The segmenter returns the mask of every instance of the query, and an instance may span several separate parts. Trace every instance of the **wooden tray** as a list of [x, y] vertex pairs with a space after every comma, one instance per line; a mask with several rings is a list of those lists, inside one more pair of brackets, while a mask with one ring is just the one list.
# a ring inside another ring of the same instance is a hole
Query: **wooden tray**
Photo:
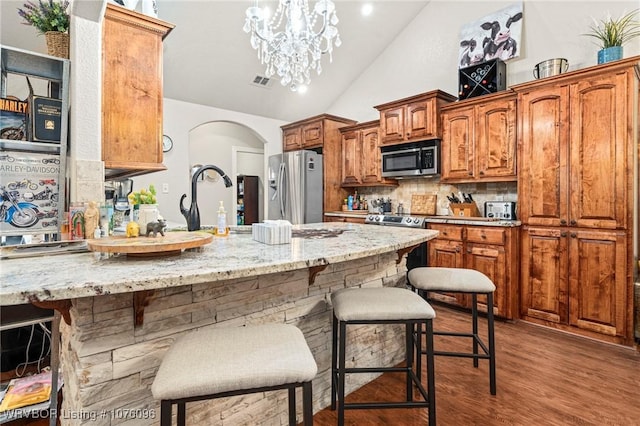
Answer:
[[183, 249], [200, 247], [210, 243], [213, 239], [213, 235], [205, 232], [190, 232], [182, 231], [180, 232], [165, 232], [165, 237], [159, 234], [155, 237], [146, 237], [142, 236], [134, 238], [128, 238], [125, 236], [115, 236], [104, 238], [87, 240], [88, 248], [93, 251], [112, 253], [121, 253], [130, 256], [159, 256], [180, 254]]
[[410, 210], [412, 215], [436, 215], [436, 207], [437, 195], [431, 194], [412, 194], [411, 201], [411, 206]]

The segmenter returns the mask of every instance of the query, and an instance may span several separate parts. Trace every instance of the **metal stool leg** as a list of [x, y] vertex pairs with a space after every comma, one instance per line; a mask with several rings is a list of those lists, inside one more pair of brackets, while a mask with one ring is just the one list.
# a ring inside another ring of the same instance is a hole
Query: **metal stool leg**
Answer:
[[345, 392], [345, 373], [346, 363], [345, 359], [346, 341], [346, 323], [342, 321], [338, 321], [339, 325], [339, 361], [338, 370], [338, 399], [339, 403], [338, 410], [338, 426], [343, 426], [344, 422], [345, 408], [344, 410]]
[[427, 393], [429, 406], [428, 409], [428, 415], [429, 425], [436, 425], [436, 412], [435, 389], [435, 374], [434, 351], [433, 326], [432, 320], [430, 319], [425, 321], [426, 347], [427, 387]]
[[294, 426], [297, 424], [296, 419], [296, 394], [295, 396], [296, 391], [294, 386], [290, 386], [288, 390], [288, 402], [289, 422], [289, 426]]
[[331, 375], [331, 411], [336, 409], [337, 383], [337, 356], [338, 334], [338, 323], [337, 318], [333, 315], [332, 338], [332, 352]]
[[171, 426], [172, 409], [172, 405], [171, 401], [167, 400], [162, 400], [161, 403], [161, 426]]
[[413, 381], [410, 373], [413, 369], [414, 349], [413, 337], [412, 332], [414, 327], [412, 322], [405, 325], [405, 360], [407, 372], [406, 375], [406, 400], [409, 402], [413, 400]]
[[177, 405], [178, 410], [177, 411], [177, 424], [180, 426], [185, 426], [186, 424], [186, 403], [184, 402], [179, 402]]
[[492, 395], [496, 395], [497, 390], [496, 387], [496, 371], [495, 348], [494, 323], [493, 306], [493, 293], [487, 294], [488, 313], [487, 311], [488, 331], [489, 360], [490, 376], [490, 391]]
[[473, 331], [472, 329], [473, 339], [473, 364], [475, 368], [478, 368], [479, 363], [477, 355], [478, 355], [478, 319], [477, 298], [477, 294], [473, 292], [472, 297], [472, 325]]
[[312, 382], [304, 382], [303, 385], [303, 422], [304, 426], [313, 426], [313, 412], [312, 389]]

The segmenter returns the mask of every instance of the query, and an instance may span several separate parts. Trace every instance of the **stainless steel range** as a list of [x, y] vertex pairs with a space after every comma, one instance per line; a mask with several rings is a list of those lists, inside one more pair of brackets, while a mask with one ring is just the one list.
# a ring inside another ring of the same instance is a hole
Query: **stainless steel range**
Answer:
[[426, 228], [425, 217], [406, 215], [378, 214], [368, 214], [365, 220], [365, 224], [371, 224], [391, 226], [397, 226], [417, 228]]
[[[427, 223], [424, 217], [407, 215], [379, 214], [369, 214], [365, 219], [365, 224], [388, 226], [406, 227], [413, 228], [426, 228]], [[428, 250], [427, 243], [425, 242], [421, 244], [407, 255], [406, 265], [408, 270], [418, 267], [427, 266], [427, 256]]]

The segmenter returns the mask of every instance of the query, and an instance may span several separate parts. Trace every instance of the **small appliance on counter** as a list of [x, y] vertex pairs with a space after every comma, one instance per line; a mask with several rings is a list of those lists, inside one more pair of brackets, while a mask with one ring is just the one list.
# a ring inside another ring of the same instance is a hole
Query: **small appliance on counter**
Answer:
[[484, 216], [488, 218], [502, 219], [507, 220], [517, 220], [516, 215], [516, 202], [508, 201], [487, 201], [484, 205]]

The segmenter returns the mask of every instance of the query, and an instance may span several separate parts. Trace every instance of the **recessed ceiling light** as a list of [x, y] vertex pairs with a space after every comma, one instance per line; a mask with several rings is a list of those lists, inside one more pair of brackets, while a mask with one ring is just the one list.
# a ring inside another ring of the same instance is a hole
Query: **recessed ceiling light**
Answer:
[[308, 86], [303, 84], [297, 86], [297, 92], [300, 94], [305, 94], [307, 92], [308, 88]]
[[370, 3], [364, 3], [361, 8], [361, 14], [364, 16], [368, 16], [372, 13], [373, 9], [373, 5]]

